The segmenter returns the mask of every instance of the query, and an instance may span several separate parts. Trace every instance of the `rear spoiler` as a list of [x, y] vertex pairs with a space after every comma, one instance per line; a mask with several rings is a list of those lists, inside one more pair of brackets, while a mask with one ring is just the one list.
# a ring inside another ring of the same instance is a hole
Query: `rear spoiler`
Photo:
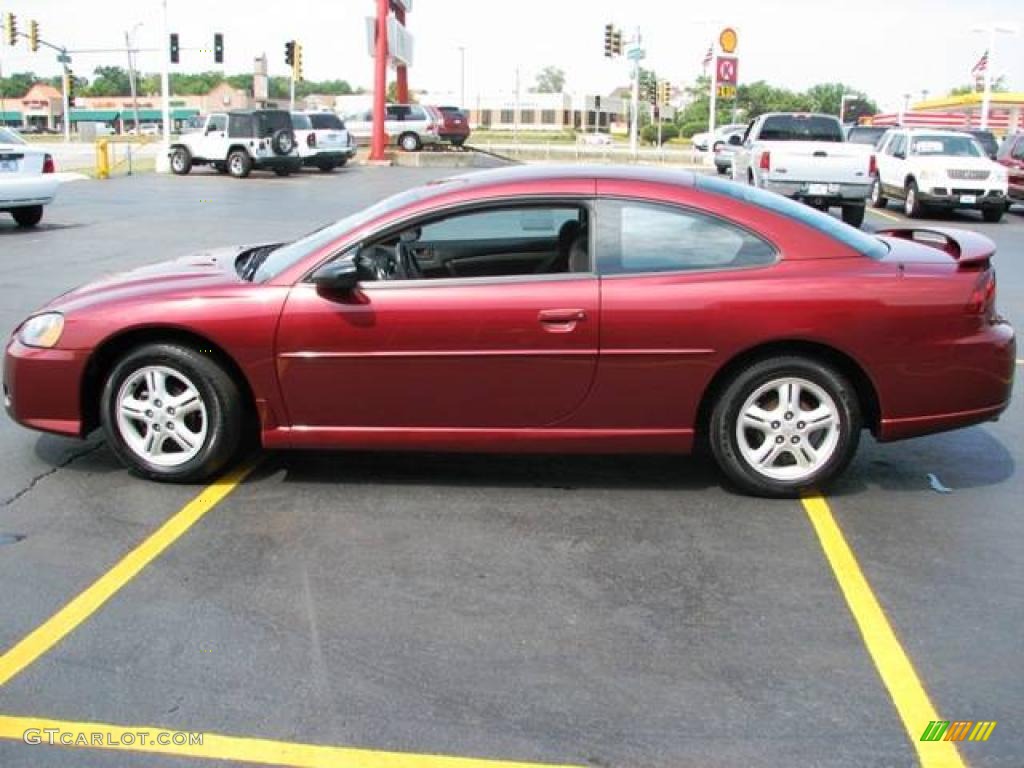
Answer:
[[935, 227], [912, 227], [910, 228], [890, 228], [877, 231], [876, 235], [913, 241], [945, 252], [958, 262], [959, 268], [969, 270], [985, 269], [996, 250], [996, 245], [991, 239], [972, 231], [957, 228]]

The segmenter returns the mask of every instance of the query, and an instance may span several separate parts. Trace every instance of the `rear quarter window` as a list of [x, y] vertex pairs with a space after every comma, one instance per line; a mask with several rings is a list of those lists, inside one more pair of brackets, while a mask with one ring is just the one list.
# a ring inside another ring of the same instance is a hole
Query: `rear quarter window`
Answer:
[[344, 125], [340, 118], [336, 115], [328, 113], [308, 115], [308, 119], [311, 123], [313, 128], [317, 130], [342, 130]]

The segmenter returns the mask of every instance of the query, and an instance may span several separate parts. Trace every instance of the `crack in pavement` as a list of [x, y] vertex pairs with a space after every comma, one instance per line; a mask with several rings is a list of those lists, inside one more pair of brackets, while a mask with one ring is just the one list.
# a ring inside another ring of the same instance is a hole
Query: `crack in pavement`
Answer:
[[27, 485], [12, 495], [0, 502], [0, 509], [6, 508], [19, 500], [34, 489], [38, 483], [74, 462], [95, 452], [104, 446], [104, 442], [100, 441], [80, 451], [71, 454], [49, 469], [31, 478]]

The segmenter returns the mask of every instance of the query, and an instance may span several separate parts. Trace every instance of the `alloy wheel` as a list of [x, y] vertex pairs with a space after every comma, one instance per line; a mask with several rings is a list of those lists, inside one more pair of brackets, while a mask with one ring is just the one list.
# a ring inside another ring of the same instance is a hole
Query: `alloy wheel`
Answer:
[[116, 403], [118, 432], [131, 451], [148, 463], [162, 467], [175, 467], [187, 463], [199, 453], [206, 440], [208, 425], [207, 409], [199, 390], [187, 376], [167, 366], [146, 366], [138, 369], [126, 378], [118, 392]]

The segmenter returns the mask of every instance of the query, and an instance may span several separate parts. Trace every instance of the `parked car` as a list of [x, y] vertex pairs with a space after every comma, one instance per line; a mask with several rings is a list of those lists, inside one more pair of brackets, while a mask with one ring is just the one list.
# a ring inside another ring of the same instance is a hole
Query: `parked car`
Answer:
[[440, 140], [450, 142], [453, 146], [460, 147], [464, 145], [471, 133], [468, 118], [460, 108], [452, 106], [440, 106], [435, 108], [441, 117], [441, 122], [439, 130]]
[[1006, 207], [1008, 187], [1007, 168], [988, 158], [982, 148], [974, 138], [957, 131], [911, 128], [891, 129], [877, 152], [877, 172], [872, 184], [871, 199], [872, 205], [879, 208], [886, 207], [889, 198], [903, 199], [905, 215], [918, 218], [930, 208], [980, 210], [985, 221], [994, 223], [1001, 219]]
[[290, 115], [287, 111], [272, 109], [249, 109], [211, 114], [187, 124], [188, 130], [174, 141], [169, 152], [171, 170], [178, 175], [188, 174], [194, 165], [210, 165], [237, 178], [245, 178], [254, 170], [273, 170], [277, 175], [285, 176], [301, 168], [302, 160], [296, 149], [296, 140]]
[[865, 201], [869, 193], [875, 168], [874, 155], [845, 142], [841, 125], [836, 117], [822, 114], [780, 113], [763, 114], [750, 123], [741, 140], [734, 136], [730, 141], [736, 148], [732, 161], [732, 179], [776, 192], [823, 210], [840, 206], [843, 222], [858, 227], [862, 224], [865, 213]]
[[712, 148], [721, 143], [727, 143], [726, 134], [730, 133], [738, 129], [745, 129], [745, 124], [725, 124], [716, 128], [714, 142], [709, 141], [710, 137], [710, 133], [706, 132], [696, 133], [691, 139], [692, 146], [699, 151], [707, 151], [710, 143]]
[[971, 130], [962, 131], [976, 139], [989, 158], [995, 160], [999, 147], [999, 143], [995, 136], [991, 131], [983, 130]]
[[293, 112], [291, 116], [299, 155], [302, 159], [303, 165], [316, 167], [326, 173], [346, 164], [356, 154], [356, 147], [344, 123], [336, 114], [329, 112]]
[[844, 127], [845, 138], [848, 143], [875, 147], [884, 134], [889, 130], [889, 126], [863, 125], [857, 125], [855, 124]]
[[53, 157], [42, 149], [34, 147], [26, 142], [13, 130], [0, 126], [0, 212], [10, 213], [19, 226], [27, 228], [36, 226], [42, 219], [44, 207], [54, 199], [60, 182], [54, 174], [56, 170]]
[[731, 173], [732, 159], [737, 146], [733, 143], [729, 143], [732, 137], [737, 135], [741, 140], [746, 126], [740, 128], [731, 130], [722, 135], [722, 141], [716, 141], [714, 145], [714, 154], [713, 161], [717, 171], [721, 175], [725, 175]]
[[[386, 109], [385, 132], [389, 144], [398, 144], [405, 152], [419, 151], [423, 146], [437, 144], [440, 140], [440, 128], [443, 121], [439, 112], [432, 107], [415, 104], [387, 104]], [[372, 140], [373, 120], [373, 113], [371, 109], [348, 117], [346, 123], [348, 130], [358, 143], [367, 144]]]
[[1024, 203], [1024, 132], [1018, 132], [1005, 137], [997, 152], [997, 162], [1006, 167], [1008, 176], [1008, 202]]
[[79, 438], [101, 425], [111, 450], [137, 473], [156, 480], [192, 482], [215, 475], [238, 455], [251, 428], [267, 447], [535, 452], [688, 452], [705, 441], [730, 482], [749, 493], [784, 497], [826, 487], [851, 460], [864, 427], [884, 442], [981, 423], [998, 417], [1010, 403], [1016, 354], [1013, 329], [995, 310], [994, 243], [973, 231], [903, 228], [869, 235], [783, 197], [708, 176], [669, 169], [520, 166], [472, 174], [408, 190], [291, 242], [223, 249], [102, 279], [57, 297], [18, 326], [7, 346], [4, 369], [6, 407], [17, 423]]
[[608, 133], [581, 133], [577, 135], [577, 141], [580, 143], [593, 146], [609, 146], [614, 144], [614, 140]]

